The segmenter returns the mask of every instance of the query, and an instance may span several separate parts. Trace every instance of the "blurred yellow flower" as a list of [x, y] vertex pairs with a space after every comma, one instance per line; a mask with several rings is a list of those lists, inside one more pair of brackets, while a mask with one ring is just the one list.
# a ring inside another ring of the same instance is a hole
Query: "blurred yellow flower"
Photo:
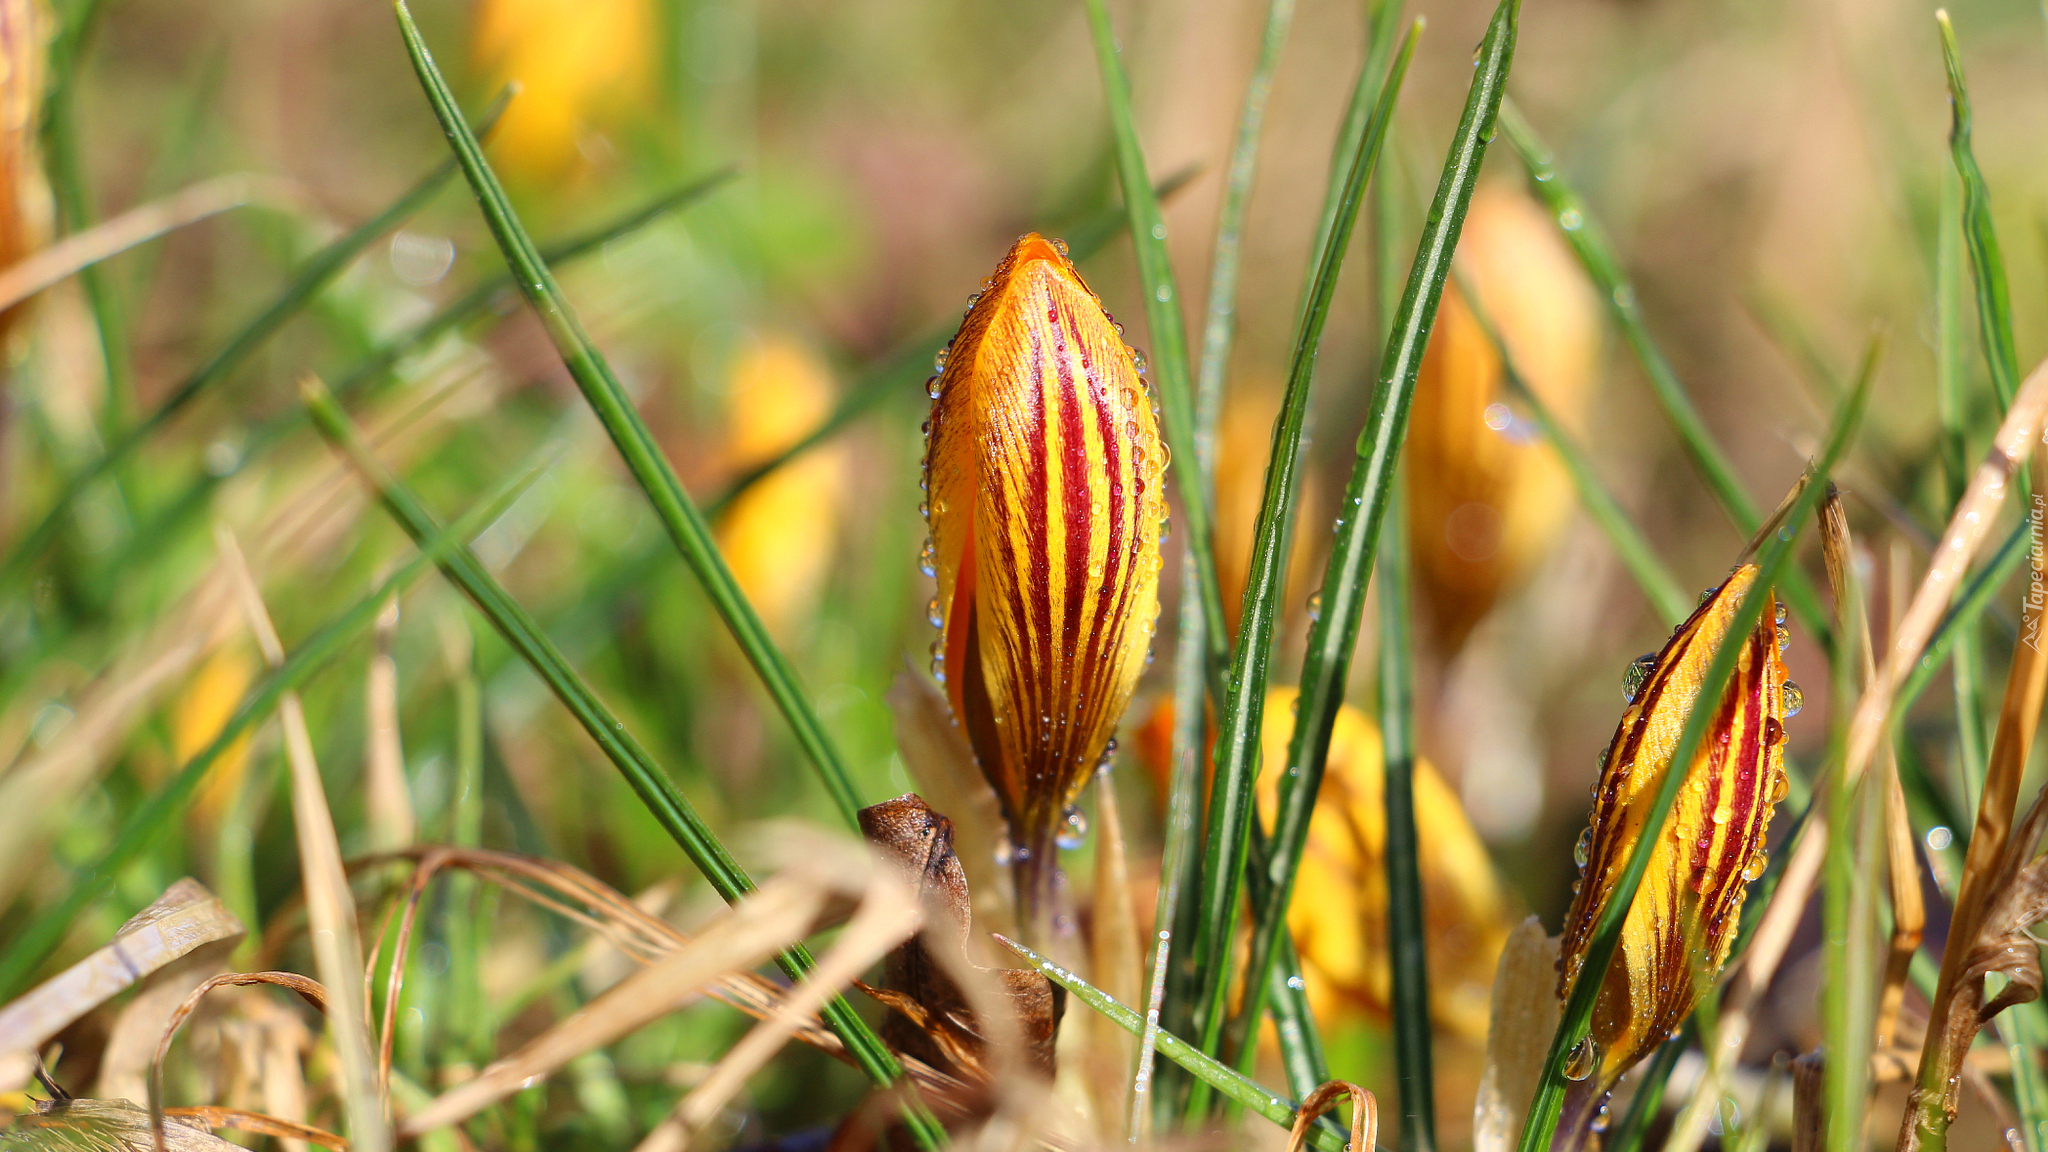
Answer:
[[651, 81], [652, 51], [658, 40], [657, 17], [650, 0], [481, 0], [475, 12], [472, 43], [473, 62], [494, 87], [515, 82], [521, 87], [490, 140], [497, 165], [510, 176], [536, 184], [578, 175], [588, 168], [585, 146], [598, 130], [616, 123], [620, 114], [645, 97]]
[[[785, 641], [810, 620], [834, 554], [848, 462], [843, 447], [829, 443], [811, 449], [760, 479], [733, 501], [720, 518], [716, 535], [728, 566], [771, 633]], [[828, 369], [813, 352], [787, 336], [771, 333], [737, 354], [728, 378], [726, 451], [735, 474], [776, 457], [819, 426], [833, 409], [834, 391]]]
[[[42, 245], [48, 233], [51, 209], [37, 142], [41, 126], [45, 50], [55, 22], [41, 0], [0, 0], [0, 268], [16, 264]], [[0, 314], [0, 335], [12, 328], [29, 304], [25, 301]]]
[[[1384, 760], [1380, 732], [1372, 719], [1346, 705], [1335, 719], [1322, 787], [1314, 809], [1287, 920], [1302, 960], [1312, 1012], [1326, 1028], [1353, 1018], [1385, 1019], [1391, 1004], [1391, 976], [1386, 919]], [[1429, 954], [1432, 1015], [1440, 1028], [1478, 1044], [1485, 1041], [1494, 968], [1514, 921], [1490, 859], [1454, 791], [1425, 759], [1415, 763], [1414, 786]], [[1169, 747], [1174, 708], [1166, 698], [1133, 734], [1138, 758], [1163, 792], [1170, 774]], [[1266, 765], [1285, 763], [1291, 724], [1267, 724], [1261, 754]], [[1298, 692], [1293, 686], [1270, 689], [1266, 704], [1267, 716], [1290, 716]], [[1259, 783], [1260, 804], [1269, 822], [1277, 800], [1277, 776], [1267, 772]]]
[[[1288, 923], [1300, 953], [1314, 1015], [1326, 1025], [1361, 1012], [1383, 1019], [1392, 1001], [1386, 916], [1384, 760], [1377, 724], [1347, 705], [1335, 720], [1324, 778], [1289, 908]], [[1425, 760], [1414, 766], [1414, 786], [1429, 961], [1431, 1014], [1441, 1028], [1478, 1043], [1485, 1040], [1494, 967], [1513, 922], [1488, 853], [1466, 817], [1457, 795]], [[1265, 764], [1284, 764], [1291, 726], [1268, 723], [1262, 738]], [[1268, 693], [1267, 715], [1287, 717], [1298, 692], [1287, 686]], [[1260, 782], [1260, 803], [1269, 814], [1276, 802], [1276, 774], [1266, 772]]]
[[973, 299], [960, 331], [939, 357], [926, 450], [927, 567], [939, 582], [930, 613], [941, 629], [934, 665], [978, 763], [1001, 801], [1014, 848], [1020, 907], [1027, 928], [1049, 910], [1055, 846], [1082, 787], [1090, 780], [1143, 669], [1157, 615], [1166, 456], [1138, 360], [1058, 243], [1031, 233], [1018, 241]]
[[[173, 706], [169, 720], [172, 750], [177, 766], [182, 767], [220, 735], [259, 671], [254, 656], [243, 644], [230, 642], [219, 647], [194, 673]], [[249, 738], [246, 734], [236, 739], [216, 760], [194, 799], [193, 816], [203, 828], [217, 829], [239, 793], [247, 766]]]
[[[1575, 1083], [1567, 1096], [1560, 1133], [1581, 1133], [1621, 1075], [1661, 1043], [1693, 1011], [1701, 986], [1711, 986], [1728, 954], [1748, 884], [1765, 869], [1765, 835], [1776, 804], [1785, 796], [1784, 721], [1799, 710], [1800, 694], [1781, 663], [1780, 609], [1774, 595], [1743, 645], [1735, 671], [1717, 702], [1713, 721], [1695, 755], [1623, 925], [1619, 953], [1603, 978], [1588, 1037], [1566, 1068]], [[1709, 666], [1759, 572], [1745, 563], [1709, 595], [1659, 652], [1632, 663], [1623, 683], [1629, 704], [1606, 751], [1589, 826], [1576, 849], [1582, 876], [1563, 932], [1558, 995], [1565, 998], [1578, 976], [1600, 915], [1645, 826]]]
[[[1455, 280], [1447, 285], [1417, 386], [1407, 443], [1411, 532], [1419, 592], [1441, 651], [1454, 653], [1500, 595], [1520, 581], [1555, 541], [1575, 505], [1569, 477], [1554, 453], [1510, 403], [1501, 359]], [[1518, 190], [1490, 183], [1475, 195], [1457, 253], [1457, 270], [1509, 352], [1523, 380], [1567, 431], [1579, 430], [1594, 389], [1600, 346], [1599, 305], [1574, 258], [1543, 210]]]

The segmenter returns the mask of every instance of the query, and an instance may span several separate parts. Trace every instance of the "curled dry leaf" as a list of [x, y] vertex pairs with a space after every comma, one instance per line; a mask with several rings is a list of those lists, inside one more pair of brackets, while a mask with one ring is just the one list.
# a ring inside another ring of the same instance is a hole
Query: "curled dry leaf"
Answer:
[[245, 927], [220, 901], [196, 881], [186, 877], [172, 884], [158, 899], [126, 923], [105, 946], [0, 1009], [0, 1073], [13, 1072], [20, 1078], [11, 1083], [0, 1083], [0, 1090], [18, 1087], [33, 1067], [27, 1058], [61, 1030], [139, 980], [206, 945], [243, 936]]
[[1308, 1132], [1314, 1121], [1348, 1098], [1353, 1110], [1348, 1148], [1360, 1150], [1375, 1148], [1378, 1123], [1376, 1099], [1370, 1091], [1346, 1081], [1334, 1080], [1322, 1085], [1302, 1102], [1291, 1130], [1287, 1148], [1288, 1152], [1300, 1152], [1305, 1146]]
[[[38, 1111], [17, 1117], [12, 1127], [0, 1131], [0, 1152], [152, 1152], [153, 1142], [149, 1110], [126, 1100], [79, 1099], [40, 1106]], [[209, 1133], [201, 1121], [171, 1116], [163, 1126], [163, 1148], [170, 1152], [240, 1152], [237, 1146]]]
[[963, 967], [1011, 1011], [1025, 1066], [1050, 1079], [1054, 1069], [1054, 1044], [1065, 999], [1064, 992], [1035, 970], [980, 967], [966, 958], [972, 925], [969, 890], [954, 848], [952, 821], [928, 807], [916, 794], [907, 795], [861, 810], [862, 833], [881, 855], [906, 870], [926, 911], [926, 930], [895, 949], [885, 963], [881, 986], [862, 988], [892, 1010], [880, 1032], [892, 1047], [976, 1086], [991, 1084], [996, 1069], [990, 1054], [991, 1024], [977, 1012], [955, 976]]

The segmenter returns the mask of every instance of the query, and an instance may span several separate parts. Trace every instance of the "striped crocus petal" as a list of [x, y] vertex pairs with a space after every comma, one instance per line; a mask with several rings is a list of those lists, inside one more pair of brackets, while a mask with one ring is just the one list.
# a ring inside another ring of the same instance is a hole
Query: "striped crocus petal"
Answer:
[[1104, 751], [1144, 664], [1155, 621], [1166, 455], [1138, 360], [1057, 243], [1033, 234], [1020, 239], [977, 294], [933, 381], [925, 467], [930, 538], [926, 560], [939, 579], [931, 616], [941, 629], [933, 662], [979, 763], [1001, 801], [1020, 860], [1020, 890], [1029, 876], [1048, 875], [1053, 846], [1067, 813]]
[[[1780, 660], [1778, 607], [1774, 596], [1742, 645], [1736, 670], [1717, 701], [1712, 723], [1686, 775], [1624, 924], [1618, 962], [1608, 970], [1593, 1012], [1591, 1048], [1575, 1053], [1567, 1070], [1585, 1086], [1576, 1095], [1595, 1104], [1628, 1069], [1658, 1046], [1695, 1007], [1699, 990], [1715, 978], [1728, 952], [1747, 886], [1765, 867], [1765, 834], [1774, 807], [1786, 791], [1783, 761], [1784, 722], [1799, 697]], [[1709, 666], [1757, 576], [1756, 566], [1745, 564], [1709, 593], [1658, 654], [1637, 660], [1624, 683], [1630, 702], [1606, 751], [1589, 828], [1578, 846], [1581, 874], [1561, 945], [1559, 996], [1565, 996], [1578, 976], [1596, 921], [1639, 840]]]

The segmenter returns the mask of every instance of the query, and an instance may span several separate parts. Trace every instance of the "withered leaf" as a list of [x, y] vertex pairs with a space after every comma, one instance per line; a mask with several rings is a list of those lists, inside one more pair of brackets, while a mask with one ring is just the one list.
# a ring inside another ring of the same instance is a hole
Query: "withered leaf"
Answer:
[[2009, 978], [2006, 986], [1979, 1010], [1978, 1019], [1980, 1027], [2005, 1008], [2037, 999], [2042, 991], [2043, 973], [2038, 943], [2027, 931], [2032, 924], [2048, 918], [2048, 857], [2037, 858], [2023, 868], [1993, 901], [1967, 959], [1966, 976], [1975, 980], [1991, 972], [2002, 972]]
[[989, 1084], [995, 1072], [989, 1059], [990, 1028], [974, 1009], [952, 973], [970, 974], [986, 981], [987, 995], [1010, 1008], [1025, 1064], [1050, 1078], [1054, 1069], [1054, 1043], [1064, 1004], [1064, 991], [1034, 970], [983, 967], [972, 963], [967, 953], [972, 926], [969, 890], [954, 848], [954, 824], [913, 793], [863, 809], [859, 816], [863, 835], [883, 856], [905, 868], [926, 911], [926, 930], [898, 947], [885, 962], [881, 986], [862, 989], [892, 1010], [882, 1026], [882, 1038], [898, 1051], [975, 1084]]

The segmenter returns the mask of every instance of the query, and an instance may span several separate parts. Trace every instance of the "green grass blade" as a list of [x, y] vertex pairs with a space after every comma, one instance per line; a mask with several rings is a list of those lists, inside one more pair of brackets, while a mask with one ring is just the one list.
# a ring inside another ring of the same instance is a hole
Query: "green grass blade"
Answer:
[[[202, 473], [152, 515], [103, 569], [110, 579], [121, 579], [152, 557], [162, 555], [169, 539], [208, 507], [210, 496], [224, 483], [281, 441], [307, 419], [302, 409], [294, 407], [275, 415], [252, 433], [232, 468]], [[331, 389], [342, 400], [385, 379], [402, 359], [444, 334], [457, 330], [488, 311], [504, 294], [515, 289], [509, 272], [491, 277], [371, 353], [336, 380]], [[703, 199], [734, 176], [728, 169], [681, 186], [588, 232], [548, 246], [541, 251], [551, 265], [581, 258], [667, 214]]]
[[1410, 628], [1411, 598], [1402, 489], [1398, 476], [1389, 503], [1386, 542], [1376, 569], [1380, 592], [1379, 720], [1383, 745], [1386, 828], [1384, 845], [1395, 1061], [1399, 1090], [1402, 1148], [1429, 1151], [1437, 1148], [1427, 961], [1427, 937], [1414, 798], [1414, 675]]
[[1244, 221], [1257, 162], [1265, 112], [1278, 62], [1293, 18], [1295, 0], [1270, 0], [1257, 58], [1247, 88], [1226, 173], [1212, 255], [1201, 347], [1193, 391], [1194, 459], [1202, 471], [1205, 486], [1212, 483], [1214, 429], [1219, 418], [1224, 379], [1234, 335], [1239, 258]]
[[[337, 239], [309, 258], [273, 300], [236, 332], [221, 349], [173, 387], [156, 409], [117, 439], [101, 455], [68, 480], [40, 521], [13, 545], [0, 568], [0, 591], [12, 589], [61, 529], [66, 516], [86, 489], [126, 458], [207, 389], [224, 381], [377, 239], [422, 208], [459, 172], [458, 166], [451, 160], [442, 163], [373, 217]], [[487, 131], [503, 108], [502, 99], [480, 120], [480, 130]]]
[[1462, 297], [1498, 355], [1508, 387], [1528, 410], [1533, 424], [1564, 465], [1585, 511], [1603, 533], [1659, 616], [1673, 626], [1686, 620], [1696, 603], [1673, 577], [1617, 499], [1598, 478], [1585, 451], [1555, 419], [1547, 407], [1522, 376], [1510, 350], [1482, 306], [1477, 293], [1466, 290]]
[[1793, 530], [1789, 535], [1774, 533], [1766, 540], [1757, 559], [1760, 571], [1751, 593], [1745, 597], [1701, 683], [1701, 687], [1649, 809], [1645, 826], [1598, 918], [1578, 978], [1574, 981], [1546, 1058], [1544, 1074], [1531, 1105], [1520, 1145], [1521, 1152], [1539, 1152], [1550, 1147], [1560, 1115], [1566, 1081], [1563, 1070], [1567, 1055], [1588, 1032], [1593, 1004], [1619, 944], [1620, 933], [1684, 778], [1716, 710], [1710, 705], [1722, 693], [1742, 650], [1742, 641], [1760, 618], [1768, 590], [1776, 586], [1791, 563], [1794, 543], [1825, 491], [1827, 476], [1845, 451], [1864, 409], [1876, 367], [1877, 347], [1874, 343], [1854, 388], [1837, 409], [1820, 459], [1809, 468], [1807, 483], [1783, 522]]
[[[1296, 1109], [1287, 1101], [1200, 1051], [1197, 1047], [1169, 1032], [1159, 1031], [1156, 1036], [1158, 1051], [1182, 1066], [1215, 1091], [1284, 1128], [1292, 1128]], [[994, 939], [1020, 956], [1081, 1003], [1134, 1035], [1141, 1034], [1146, 1025], [1141, 1015], [1072, 972], [1060, 966], [1021, 943], [996, 933]], [[1346, 1152], [1346, 1138], [1320, 1126], [1310, 1127], [1310, 1142], [1325, 1152]]]
[[[466, 547], [442, 547], [447, 536], [415, 496], [380, 467], [363, 446], [353, 426], [332, 395], [318, 388], [307, 391], [308, 410], [320, 431], [353, 462], [377, 492], [380, 502], [402, 529], [423, 548], [431, 548], [444, 575], [467, 595], [513, 649], [527, 662], [620, 771], [645, 806], [723, 898], [734, 902], [753, 889], [753, 882], [664, 771], [580, 677], [537, 623], [500, 585]], [[900, 1065], [844, 1000], [836, 997], [821, 1016], [845, 1042], [856, 1063], [877, 1085], [888, 1086], [903, 1074]], [[782, 953], [777, 962], [792, 979], [801, 979], [812, 965], [808, 953], [800, 945]], [[942, 1136], [933, 1120], [919, 1108], [907, 1117], [921, 1142], [936, 1148]]]
[[[1166, 246], [1166, 228], [1158, 199], [1153, 193], [1133, 115], [1130, 87], [1104, 0], [1086, 0], [1114, 140], [1116, 162], [1142, 287], [1151, 345], [1151, 363], [1163, 409], [1166, 440], [1170, 453], [1186, 461], [1197, 461], [1191, 377], [1184, 321]], [[1210, 660], [1220, 666], [1226, 629], [1212, 546], [1211, 505], [1196, 468], [1174, 470], [1188, 545], [1193, 554]]]
[[[1824, 856], [1822, 891], [1821, 1012], [1826, 1060], [1822, 1101], [1825, 1147], [1830, 1152], [1851, 1152], [1868, 1144], [1865, 1120], [1869, 1093], [1870, 1035], [1876, 1000], [1872, 953], [1875, 933], [1872, 880], [1860, 863], [1883, 867], [1884, 856], [1876, 825], [1878, 790], [1863, 786], [1872, 776], [1853, 781], [1835, 770], [1826, 788], [1828, 839]], [[1845, 583], [1843, 643], [1837, 646], [1830, 677], [1833, 690], [1829, 762], [1839, 765], [1845, 757], [1848, 717], [1855, 712], [1864, 644], [1862, 582], [1853, 563]]]
[[1994, 601], [2001, 590], [2029, 553], [2029, 525], [2024, 521], [2015, 527], [1992, 557], [1963, 588], [1956, 601], [1932, 634], [1922, 656], [1900, 686], [1893, 708], [1894, 718], [1901, 717], [1928, 685], [1951, 655], [1960, 650], [1963, 639]]
[[1947, 12], [1939, 9], [1936, 15], [1952, 109], [1950, 144], [1953, 162], [1963, 188], [1962, 225], [1969, 255], [1981, 336], [1993, 386], [2001, 412], [2010, 405], [2017, 389], [2019, 375], [2005, 267], [1991, 217], [1989, 189], [1976, 162], [1971, 144], [1972, 111], [1953, 28]]
[[1331, 731], [1340, 708], [1362, 618], [1365, 590], [1391, 504], [1392, 481], [1418, 373], [1461, 229], [1495, 125], [1515, 46], [1519, 0], [1501, 0], [1475, 59], [1475, 74], [1389, 331], [1366, 424], [1359, 437], [1320, 591], [1321, 609], [1310, 628], [1287, 764], [1281, 782], [1267, 885], [1270, 896], [1259, 908], [1253, 936], [1253, 963], [1272, 952], [1270, 940], [1281, 932], [1325, 767]]
[[[1284, 587], [1286, 545], [1296, 494], [1303, 429], [1323, 331], [1366, 186], [1379, 157], [1394, 106], [1422, 27], [1415, 23], [1381, 86], [1371, 124], [1344, 165], [1347, 174], [1335, 225], [1317, 258], [1316, 281], [1300, 316], [1279, 420], [1276, 424], [1241, 606], [1238, 636], [1233, 648], [1225, 698], [1218, 704], [1218, 730], [1208, 804], [1206, 846], [1202, 861], [1194, 958], [1201, 975], [1196, 1003], [1204, 1051], [1213, 1055], [1220, 1051], [1231, 970], [1229, 959], [1254, 820], [1253, 798], [1270, 661]], [[1258, 1021], [1273, 951], [1270, 931], [1262, 949], [1257, 943], [1247, 981], [1247, 1018]], [[1287, 892], [1283, 887], [1271, 893], [1276, 911], [1285, 907]], [[1199, 1111], [1204, 1093], [1198, 1088], [1189, 1110]]]
[[795, 672], [771, 638], [719, 553], [706, 520], [686, 492], [602, 354], [588, 336], [513, 209], [402, 0], [395, 0], [394, 8], [414, 69], [515, 279], [548, 332], [576, 384], [606, 430], [664, 526], [775, 703], [849, 824], [855, 825], [862, 804], [849, 773], [817, 715], [799, 689]]
[[[1655, 397], [1712, 494], [1742, 535], [1751, 536], [1762, 522], [1762, 514], [1745, 489], [1647, 327], [1635, 290], [1604, 233], [1579, 195], [1559, 173], [1549, 152], [1510, 100], [1502, 109], [1500, 126], [1530, 176], [1532, 190], [1553, 215], [1640, 364]], [[1792, 572], [1783, 593], [1803, 626], [1825, 645], [1832, 643], [1830, 617], [1804, 572]]]
[[[105, 893], [122, 870], [141, 856], [180, 815], [216, 760], [256, 724], [267, 718], [285, 693], [298, 687], [340, 653], [345, 645], [370, 628], [387, 598], [411, 584], [437, 557], [434, 549], [427, 549], [386, 580], [377, 589], [328, 622], [292, 652], [284, 663], [251, 688], [216, 737], [128, 817], [104, 854], [80, 875], [71, 891], [10, 941], [0, 959], [0, 1003], [20, 992], [30, 974], [59, 947], [71, 923], [84, 908]], [[459, 519], [436, 547], [451, 549], [493, 523], [545, 470], [538, 466], [525, 470], [496, 495]]]

